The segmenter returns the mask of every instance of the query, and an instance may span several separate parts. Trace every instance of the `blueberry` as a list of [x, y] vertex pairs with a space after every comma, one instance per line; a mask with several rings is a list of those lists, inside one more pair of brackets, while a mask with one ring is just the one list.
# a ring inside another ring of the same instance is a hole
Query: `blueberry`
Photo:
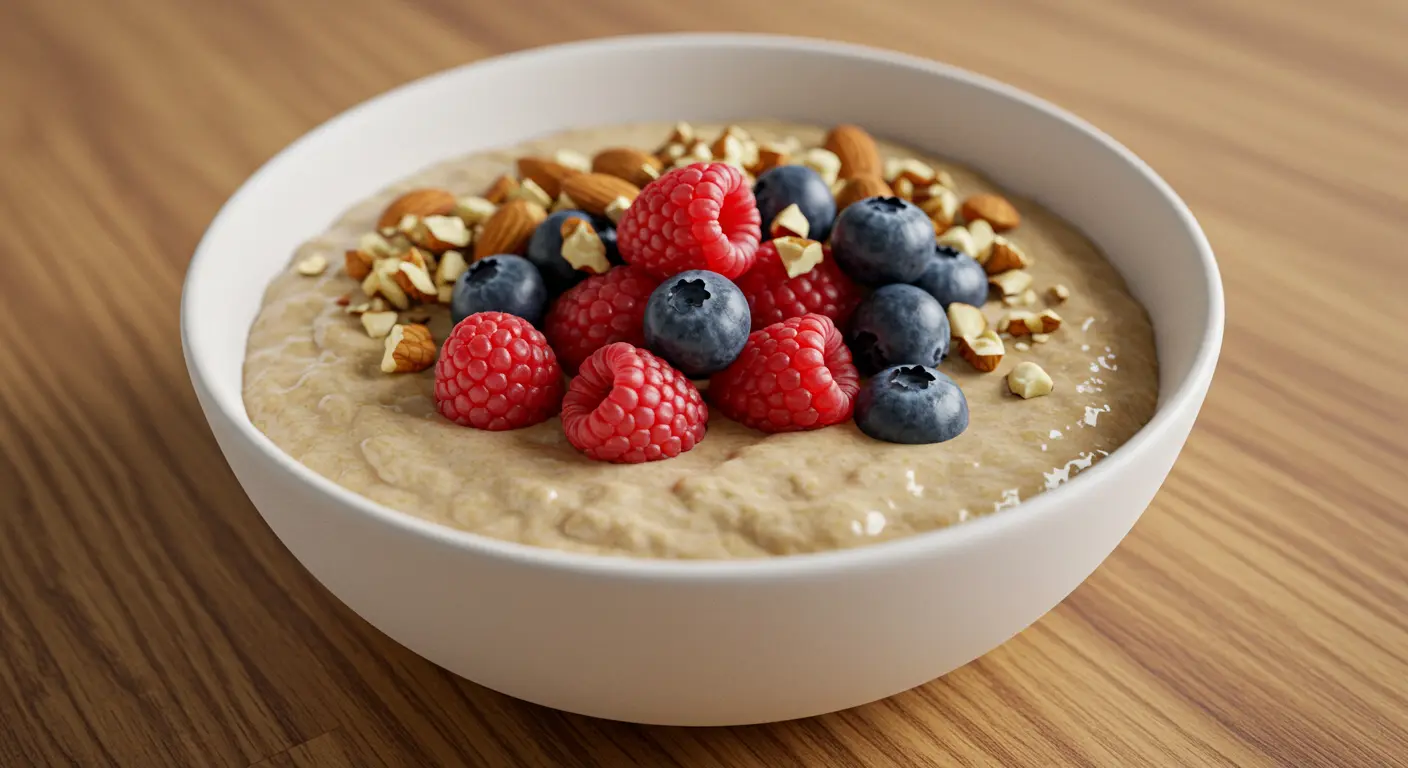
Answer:
[[866, 374], [897, 365], [936, 366], [946, 356], [949, 348], [950, 328], [945, 311], [935, 299], [923, 290], [912, 285], [892, 284], [878, 289], [862, 302], [852, 316], [848, 342], [857, 366]]
[[539, 325], [546, 307], [547, 295], [539, 270], [527, 259], [514, 255], [492, 255], [475, 262], [457, 280], [453, 288], [451, 305], [452, 321], [457, 324], [469, 315], [485, 311], [499, 311], [519, 316], [535, 325]]
[[589, 221], [596, 227], [596, 223], [585, 211], [565, 210], [550, 214], [534, 231], [525, 250], [526, 257], [539, 271], [549, 295], [556, 296], [588, 277], [588, 272], [576, 269], [561, 256], [563, 241], [560, 227], [565, 220], [574, 218]]
[[753, 189], [765, 234], [773, 219], [788, 205], [796, 204], [809, 222], [808, 239], [824, 242], [831, 231], [836, 214], [835, 199], [829, 187], [819, 174], [810, 168], [798, 165], [783, 165], [768, 171], [758, 178]]
[[751, 327], [750, 309], [742, 292], [733, 282], [713, 271], [692, 270], [680, 273], [668, 279], [655, 289], [648, 300], [644, 317], [644, 335], [648, 347], [691, 378], [699, 378], [724, 369], [737, 358], [746, 343]]
[[931, 262], [936, 235], [932, 222], [920, 208], [899, 197], [871, 197], [851, 204], [837, 217], [831, 239], [831, 248], [838, 264], [848, 275], [859, 282], [875, 285], [894, 283], [909, 283], [919, 279]]
[[969, 424], [968, 406], [963, 392], [950, 377], [931, 367], [915, 365], [902, 365], [889, 368], [870, 378], [862, 387], [855, 402], [854, 418], [860, 430], [871, 437], [892, 443], [919, 444], [944, 442], [958, 436]]
[[982, 265], [973, 258], [950, 246], [936, 244], [933, 256], [924, 272], [913, 284], [930, 293], [945, 308], [955, 302], [981, 307], [986, 300], [988, 293], [987, 275]]

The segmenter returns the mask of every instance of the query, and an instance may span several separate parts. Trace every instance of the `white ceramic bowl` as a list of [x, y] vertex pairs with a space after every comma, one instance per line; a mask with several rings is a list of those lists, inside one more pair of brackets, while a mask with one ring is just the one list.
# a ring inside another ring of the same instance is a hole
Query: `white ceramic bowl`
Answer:
[[[524, 52], [465, 66], [406, 85], [348, 111], [297, 141], [258, 171], [222, 209], [197, 249], [183, 290], [182, 325], [186, 361], [200, 402], [232, 469], [268, 524], [300, 562], [342, 601], [383, 632], [427, 659], [494, 690], [563, 710], [628, 721], [675, 724], [745, 724], [814, 715], [876, 700], [931, 680], [993, 649], [1050, 610], [1090, 574], [1126, 534], [1157, 491], [1185, 441], [1209, 385], [1222, 337], [1223, 301], [1215, 260], [1193, 216], [1163, 181], [1133, 154], [1079, 119], [1018, 90], [942, 64], [866, 48], [809, 40], [741, 35], [674, 35], [607, 39]], [[247, 336], [267, 282], [281, 270], [300, 241], [321, 231], [344, 208], [404, 175], [444, 158], [562, 129], [641, 120], [727, 120], [762, 116], [825, 124], [858, 121], [882, 136], [956, 158], [1052, 208], [1100, 244], [1153, 316], [1163, 392], [1155, 418], [1121, 449], [1065, 486], [1002, 512], [944, 530], [855, 550], [763, 560], [683, 562], [591, 557], [498, 541], [420, 521], [345, 490], [296, 463], [250, 424], [241, 399], [241, 370]]]

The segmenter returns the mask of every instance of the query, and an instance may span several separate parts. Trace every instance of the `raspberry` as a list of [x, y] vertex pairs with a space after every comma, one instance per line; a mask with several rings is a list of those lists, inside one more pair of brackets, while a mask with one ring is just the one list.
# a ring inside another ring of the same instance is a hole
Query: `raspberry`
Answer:
[[850, 419], [859, 386], [859, 376], [840, 333], [829, 318], [814, 313], [777, 323], [752, 333], [742, 353], [732, 365], [712, 378], [709, 389], [711, 400], [724, 415], [747, 426], [766, 432], [782, 432], [815, 429]]
[[753, 331], [790, 318], [812, 313], [828, 316], [838, 327], [845, 324], [861, 299], [861, 291], [839, 268], [831, 257], [829, 248], [824, 249], [825, 258], [807, 273], [789, 279], [772, 240], [759, 246], [754, 267], [735, 281], [750, 305]]
[[643, 321], [647, 300], [660, 281], [638, 268], [620, 265], [601, 275], [593, 276], [566, 291], [554, 304], [544, 324], [546, 336], [567, 370], [574, 371], [594, 352], [607, 344], [622, 341], [644, 347]]
[[563, 395], [562, 373], [554, 353], [542, 334], [523, 318], [501, 312], [487, 311], [468, 316], [453, 329], [442, 347], [436, 367], [435, 395], [438, 409], [443, 416], [459, 425], [497, 431], [529, 426], [545, 420], [557, 411]]
[[646, 186], [624, 215], [617, 229], [620, 253], [627, 262], [645, 269], [663, 279], [686, 270], [705, 269], [733, 278], [749, 270], [760, 240], [760, 216], [752, 190], [740, 170], [722, 163], [697, 163], [667, 173]]
[[659, 357], [626, 343], [613, 343], [599, 349], [585, 361], [578, 376], [571, 381], [563, 403], [562, 419], [566, 437], [572, 445], [592, 459], [620, 463], [638, 463], [670, 458], [693, 448], [705, 435], [709, 412], [699, 392], [687, 378]]

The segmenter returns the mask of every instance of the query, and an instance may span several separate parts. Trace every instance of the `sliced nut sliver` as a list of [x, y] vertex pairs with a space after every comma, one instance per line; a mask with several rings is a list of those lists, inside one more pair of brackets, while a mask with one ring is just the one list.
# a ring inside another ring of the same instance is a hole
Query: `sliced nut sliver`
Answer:
[[959, 204], [959, 199], [953, 191], [943, 187], [939, 187], [939, 191], [934, 193], [920, 204], [921, 209], [930, 217], [938, 231], [946, 231], [951, 228], [955, 219]]
[[1037, 364], [1029, 361], [1020, 362], [1008, 375], [1007, 380], [1009, 391], [1025, 400], [1050, 394], [1054, 388], [1054, 383], [1050, 376]]
[[605, 215], [614, 223], [619, 224], [621, 219], [632, 204], [632, 200], [624, 196], [619, 196], [612, 200], [605, 208]]
[[606, 246], [589, 221], [579, 218], [568, 218], [561, 224], [560, 233], [563, 239], [561, 255], [574, 269], [596, 274], [605, 274], [611, 267], [606, 255]]
[[361, 322], [367, 334], [373, 338], [381, 338], [386, 336], [397, 323], [398, 317], [397, 313], [393, 311], [375, 312], [368, 311], [361, 314]]
[[426, 268], [410, 262], [402, 261], [398, 268], [401, 273], [406, 275], [415, 289], [425, 295], [434, 296], [437, 292], [437, 287]]
[[1005, 348], [1002, 340], [994, 330], [988, 329], [978, 336], [959, 338], [956, 343], [960, 356], [977, 370], [981, 372], [991, 372], [996, 369], [1005, 353]]
[[328, 262], [326, 258], [319, 254], [314, 254], [298, 261], [296, 265], [296, 269], [299, 274], [306, 276], [316, 276], [322, 274], [328, 268]]
[[820, 242], [801, 237], [779, 237], [772, 241], [789, 278], [794, 278], [809, 272], [824, 259], [824, 249]]
[[[1024, 269], [1031, 265], [1031, 261], [1024, 251], [1014, 243], [1002, 235], [994, 235], [989, 255], [983, 262], [986, 271], [990, 274], [997, 274], [1015, 269]], [[987, 228], [991, 232], [991, 225], [980, 219]]]
[[837, 182], [842, 163], [835, 153], [823, 148], [816, 147], [806, 150], [799, 158], [800, 164], [817, 172], [829, 187]]
[[809, 234], [810, 223], [797, 204], [793, 203], [784, 208], [775, 216], [770, 225], [769, 232], [775, 238], [790, 236], [804, 238]]
[[995, 233], [992, 227], [987, 221], [979, 219], [971, 222], [966, 225], [973, 242], [972, 256], [981, 263], [986, 262], [990, 257], [995, 238]]
[[1063, 303], [1068, 300], [1071, 294], [1068, 288], [1062, 284], [1058, 284], [1050, 287], [1047, 292], [1048, 298], [1052, 303], [1059, 304]]
[[454, 214], [458, 216], [469, 226], [481, 224], [491, 218], [498, 208], [496, 204], [482, 197], [473, 196], [458, 199]]
[[551, 207], [554, 201], [552, 197], [539, 185], [531, 179], [525, 178], [519, 182], [519, 187], [508, 194], [506, 199], [523, 199], [537, 204], [545, 209]]
[[470, 229], [462, 219], [456, 216], [427, 216], [420, 221], [433, 240], [432, 246], [438, 246], [435, 250], [443, 250], [447, 247], [464, 247], [468, 245], [471, 239]]
[[467, 270], [468, 265], [466, 260], [461, 252], [456, 250], [450, 250], [441, 255], [435, 276], [435, 282], [441, 286], [453, 284], [463, 272]]
[[976, 338], [985, 332], [988, 328], [987, 319], [979, 308], [971, 305], [953, 301], [947, 308], [947, 314], [950, 325], [950, 335], [954, 338]]
[[959, 225], [951, 228], [936, 236], [937, 245], [945, 245], [953, 248], [969, 256], [975, 256], [976, 248], [973, 238], [965, 226]]
[[989, 283], [999, 289], [1004, 296], [1011, 296], [1020, 295], [1030, 287], [1033, 281], [1032, 274], [1022, 270], [1012, 270], [988, 277]]

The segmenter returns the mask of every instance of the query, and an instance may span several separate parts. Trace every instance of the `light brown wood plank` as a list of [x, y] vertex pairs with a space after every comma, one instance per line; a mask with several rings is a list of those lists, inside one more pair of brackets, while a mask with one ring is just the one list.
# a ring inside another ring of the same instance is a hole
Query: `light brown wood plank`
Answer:
[[[1408, 301], [1408, 219], [1408, 8], [1402, 2], [1003, 0], [975, 3], [721, 0], [710, 9], [630, 0], [577, 4], [530, 0], [491, 5], [435, 0], [396, 4], [118, 0], [80, 4], [8, 0], [0, 27], [0, 250], [6, 280], [0, 286], [0, 496], [0, 765], [245, 766], [614, 766], [1107, 765], [1408, 766], [1408, 439]], [[880, 703], [802, 722], [734, 729], [647, 728], [565, 715], [491, 693], [414, 657], [352, 615], [302, 571], [259, 520], [220, 458], [188, 386], [178, 342], [177, 299], [190, 251], [221, 202], [264, 160], [317, 123], [398, 83], [477, 58], [530, 46], [628, 32], [740, 28], [841, 38], [943, 59], [1011, 82], [1078, 112], [1140, 153], [1187, 198], [1219, 253], [1230, 305], [1224, 361], [1192, 440], [1146, 517], [1106, 565], [1051, 615], [991, 654], [943, 679]]]

